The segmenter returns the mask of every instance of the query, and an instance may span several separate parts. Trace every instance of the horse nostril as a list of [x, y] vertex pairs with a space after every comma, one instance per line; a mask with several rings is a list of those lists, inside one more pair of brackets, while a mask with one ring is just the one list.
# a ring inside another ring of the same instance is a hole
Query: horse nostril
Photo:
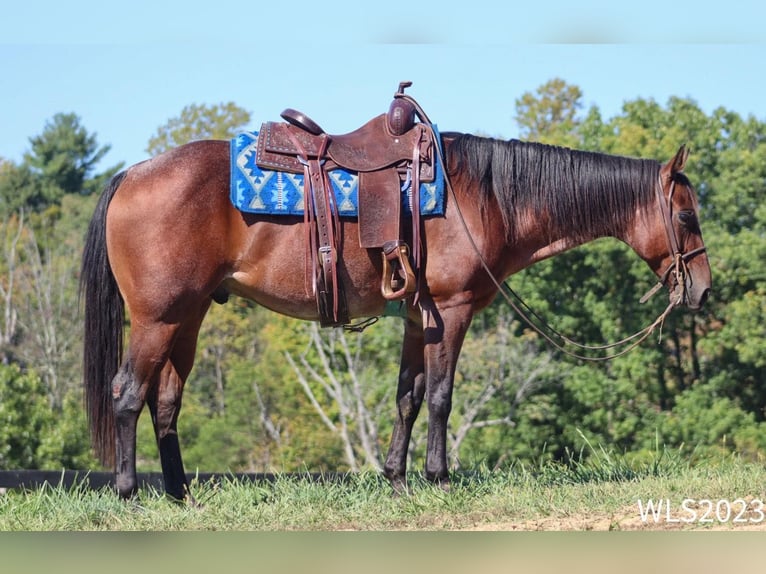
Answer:
[[708, 288], [703, 291], [703, 292], [701, 296], [700, 295], [699, 306], [701, 307], [704, 305], [708, 298], [712, 289]]

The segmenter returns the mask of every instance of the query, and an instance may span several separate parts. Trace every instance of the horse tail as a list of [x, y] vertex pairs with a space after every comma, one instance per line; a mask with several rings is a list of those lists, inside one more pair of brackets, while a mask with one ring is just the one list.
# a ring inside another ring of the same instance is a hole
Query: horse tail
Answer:
[[115, 435], [111, 383], [122, 361], [125, 306], [109, 262], [106, 249], [106, 218], [108, 206], [127, 173], [123, 171], [113, 177], [102, 193], [88, 228], [82, 260], [80, 283], [80, 297], [84, 302], [84, 326], [83, 375], [85, 403], [92, 443], [96, 455], [104, 466], [113, 466], [115, 455]]

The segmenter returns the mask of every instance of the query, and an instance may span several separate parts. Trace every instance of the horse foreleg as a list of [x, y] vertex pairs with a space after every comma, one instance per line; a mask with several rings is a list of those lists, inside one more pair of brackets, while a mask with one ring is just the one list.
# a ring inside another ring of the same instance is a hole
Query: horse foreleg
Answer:
[[425, 473], [427, 479], [440, 485], [444, 490], [449, 490], [449, 478], [447, 462], [447, 442], [448, 420], [452, 406], [452, 396], [455, 370], [461, 347], [472, 318], [472, 307], [468, 302], [451, 306], [443, 307], [432, 313], [430, 319], [435, 324], [427, 324], [425, 331], [426, 393], [429, 418], [428, 427]]
[[407, 454], [413, 426], [421, 407], [425, 392], [423, 345], [423, 331], [421, 323], [408, 319], [406, 322], [403, 343], [397, 392], [397, 414], [394, 424], [390, 446], [384, 467], [384, 474], [390, 481], [396, 493], [403, 493], [407, 490], [406, 477]]

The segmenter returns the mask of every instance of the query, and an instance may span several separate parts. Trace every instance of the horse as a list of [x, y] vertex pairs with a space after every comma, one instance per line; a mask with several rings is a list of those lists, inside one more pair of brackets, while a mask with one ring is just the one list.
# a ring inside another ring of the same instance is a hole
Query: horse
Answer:
[[[278, 313], [308, 321], [319, 320], [316, 301], [301, 270], [306, 251], [303, 218], [242, 213], [229, 200], [230, 151], [228, 141], [206, 140], [188, 143], [123, 170], [105, 186], [88, 229], [82, 260], [81, 295], [84, 301], [84, 394], [94, 452], [105, 466], [113, 466], [117, 494], [126, 499], [136, 495], [136, 424], [144, 405], [148, 404], [158, 445], [166, 495], [193, 502], [182, 461], [177, 428], [184, 386], [193, 365], [199, 328], [211, 304], [232, 295], [244, 297]], [[660, 280], [673, 305], [699, 310], [711, 291], [711, 271], [700, 228], [698, 203], [693, 187], [683, 171], [689, 153], [685, 145], [666, 163], [513, 140], [502, 140], [453, 132], [441, 134], [443, 161], [449, 184], [444, 214], [421, 219], [422, 260], [417, 291], [407, 302], [396, 401], [396, 416], [383, 471], [395, 492], [406, 491], [407, 452], [413, 425], [425, 400], [428, 412], [427, 447], [423, 476], [434, 484], [449, 489], [446, 438], [457, 358], [472, 318], [495, 298], [501, 281], [530, 265], [603, 236], [625, 242]], [[342, 217], [339, 230], [338, 275], [345, 288], [350, 319], [374, 318], [383, 315], [386, 301], [379, 290], [382, 266], [379, 254], [360, 247], [358, 220]], [[127, 308], [130, 318], [129, 342], [123, 350], [123, 331]]]

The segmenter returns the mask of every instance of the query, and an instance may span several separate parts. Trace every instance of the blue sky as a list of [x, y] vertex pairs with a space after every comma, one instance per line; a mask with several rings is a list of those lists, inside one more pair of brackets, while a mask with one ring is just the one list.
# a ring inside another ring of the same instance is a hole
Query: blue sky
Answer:
[[74, 112], [101, 143], [113, 146], [103, 164], [134, 163], [146, 157], [145, 146], [156, 130], [190, 103], [209, 104], [231, 101], [252, 112], [253, 129], [263, 120], [276, 119], [284, 107], [300, 108], [330, 132], [345, 132], [386, 109], [399, 80], [413, 80], [412, 93], [442, 130], [475, 131], [506, 138], [518, 135], [513, 118], [515, 98], [557, 76], [582, 88], [585, 106], [597, 105], [606, 118], [618, 114], [624, 101], [642, 97], [665, 103], [670, 95], [693, 98], [707, 113], [719, 106], [766, 121], [765, 73], [766, 36], [760, 29], [766, 19], [766, 3], [735, 2], [708, 8], [656, 2], [564, 2], [553, 0], [522, 8], [506, 1], [501, 8], [486, 0], [467, 3], [391, 1], [384, 3], [337, 1], [330, 18], [309, 2], [228, 2], [147, 2], [114, 3], [73, 0], [69, 2], [15, 3], [4, 8], [0, 26], [0, 156], [17, 162], [54, 113]]

